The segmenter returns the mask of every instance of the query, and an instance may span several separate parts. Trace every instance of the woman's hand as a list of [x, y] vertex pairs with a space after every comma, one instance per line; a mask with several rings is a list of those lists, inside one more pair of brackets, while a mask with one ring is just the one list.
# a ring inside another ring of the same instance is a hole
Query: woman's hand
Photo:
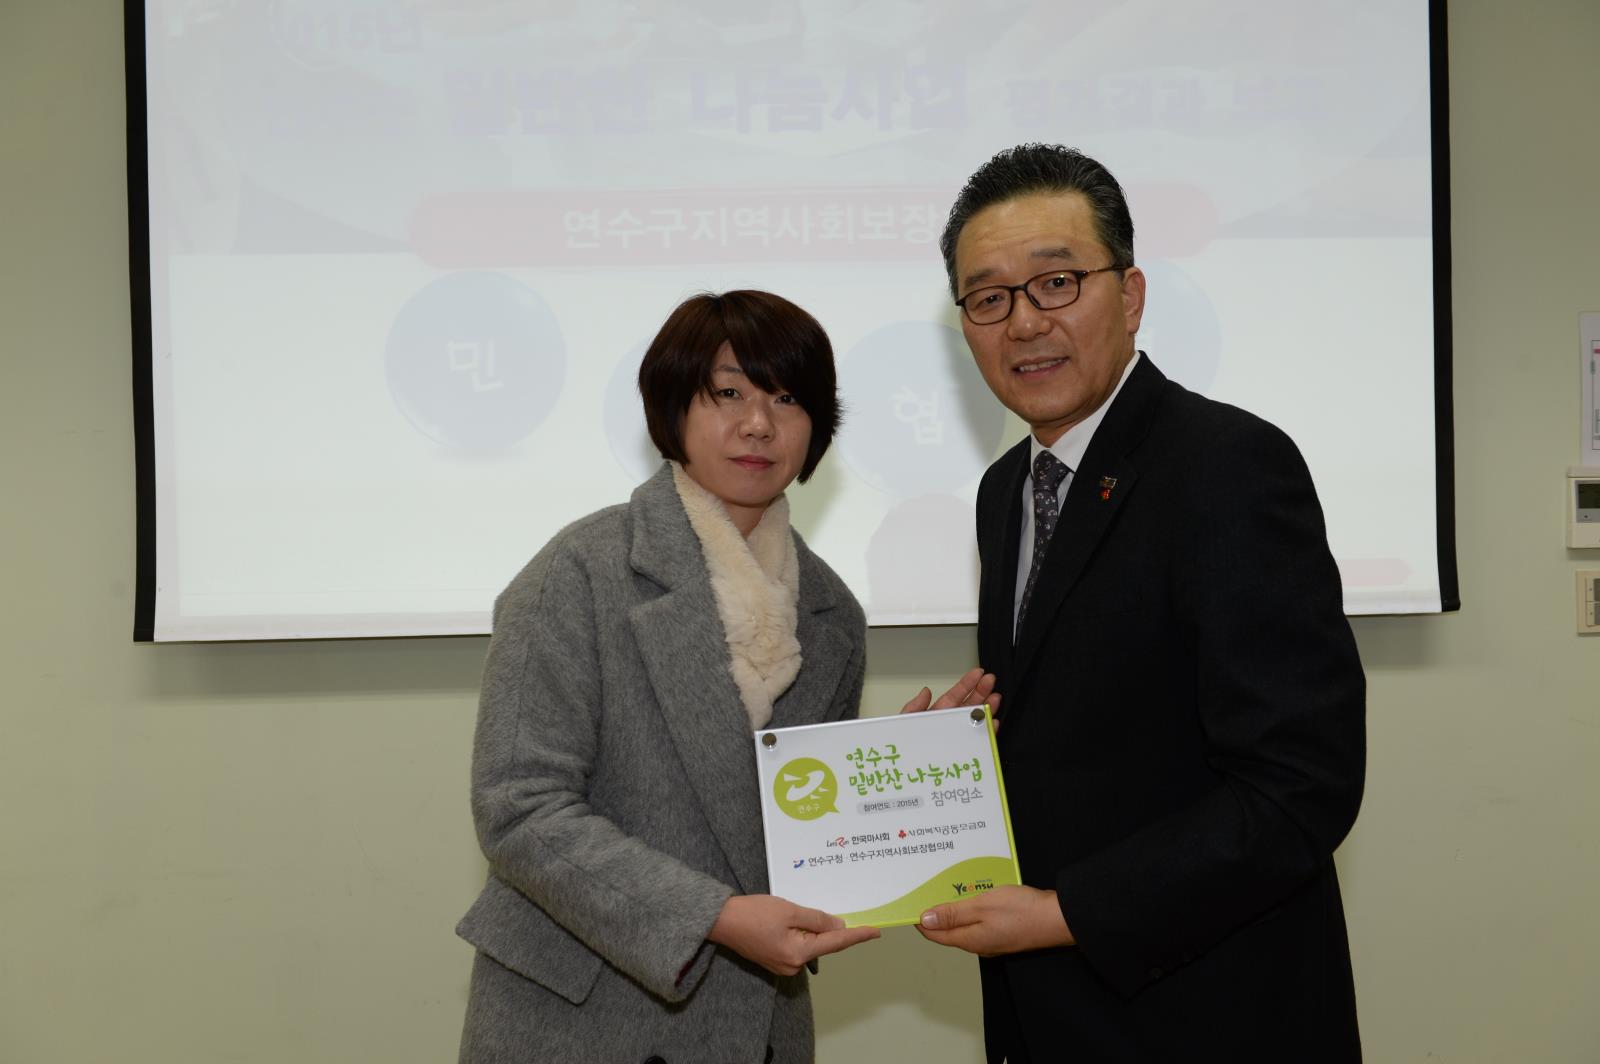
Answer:
[[727, 947], [776, 975], [791, 976], [816, 957], [837, 952], [859, 943], [880, 937], [878, 929], [871, 927], [845, 928], [843, 920], [820, 910], [799, 906], [782, 898], [769, 895], [734, 895], [727, 900], [707, 937], [710, 942]]
[[904, 705], [901, 713], [920, 712], [931, 709], [938, 710], [988, 703], [992, 714], [998, 712], [1001, 695], [994, 691], [995, 677], [992, 673], [987, 673], [980, 667], [975, 667], [958, 679], [954, 685], [935, 701], [930, 690], [926, 686]]

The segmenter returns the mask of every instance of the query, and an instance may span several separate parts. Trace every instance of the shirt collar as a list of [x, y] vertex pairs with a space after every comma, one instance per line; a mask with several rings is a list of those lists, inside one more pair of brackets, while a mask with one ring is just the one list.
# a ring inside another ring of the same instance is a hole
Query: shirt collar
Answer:
[[1047, 449], [1070, 470], [1076, 472], [1081, 464], [1096, 430], [1139, 361], [1143, 353], [1136, 350], [1134, 358], [1130, 359], [1110, 396], [1090, 415], [1066, 431], [1054, 444], [1047, 448], [1030, 432], [1030, 470], [1039, 453]]

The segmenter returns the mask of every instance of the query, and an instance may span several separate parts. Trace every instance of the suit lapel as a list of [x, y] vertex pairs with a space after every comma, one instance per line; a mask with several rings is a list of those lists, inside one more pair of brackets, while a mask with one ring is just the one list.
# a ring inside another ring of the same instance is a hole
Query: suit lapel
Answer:
[[1013, 635], [1016, 577], [1020, 553], [1021, 517], [1021, 494], [1028, 469], [1029, 441], [1025, 439], [997, 462], [997, 481], [1001, 487], [1000, 504], [989, 509], [995, 515], [987, 518], [982, 526], [985, 542], [981, 544], [981, 556], [988, 561], [980, 570], [980, 660], [984, 668], [1005, 681], [1013, 663]]
[[[1051, 630], [1056, 615], [1092, 559], [1136, 485], [1139, 473], [1130, 455], [1147, 434], [1166, 380], [1147, 357], [1141, 357], [1098, 428], [1069, 486], [1055, 532], [1048, 547], [1016, 644], [1013, 673], [1008, 685], [1019, 690]], [[1010, 572], [1014, 580], [1017, 566], [1014, 553]], [[1020, 484], [1012, 496], [1020, 500]]]
[[[1015, 654], [1016, 675], [1020, 678], [1027, 673], [1063, 600], [1077, 582], [1134, 485], [1138, 474], [1127, 460], [1106, 458], [1091, 463], [1095, 449], [1092, 444], [1080, 471], [1075, 473], [1057, 522], [1057, 530], [1047, 549], [1018, 639]], [[1101, 486], [1107, 480], [1115, 485], [1109, 491]]]
[[629, 617], [656, 701], [703, 814], [743, 892], [764, 892], [767, 888], [762, 835], [750, 812], [760, 807], [754, 748], [749, 722], [729, 668], [727, 646], [698, 541], [679, 502], [669, 468], [665, 468], [636, 490], [630, 505], [633, 521], [630, 560], [634, 570], [659, 585], [663, 592], [629, 609]]

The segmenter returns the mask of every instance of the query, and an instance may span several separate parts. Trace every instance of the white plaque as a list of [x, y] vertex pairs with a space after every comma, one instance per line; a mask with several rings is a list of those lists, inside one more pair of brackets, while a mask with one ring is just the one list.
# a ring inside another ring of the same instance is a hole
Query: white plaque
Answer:
[[1001, 774], [987, 705], [755, 732], [755, 739], [771, 894], [842, 916], [849, 926], [891, 926], [916, 923], [928, 907], [1020, 881]]

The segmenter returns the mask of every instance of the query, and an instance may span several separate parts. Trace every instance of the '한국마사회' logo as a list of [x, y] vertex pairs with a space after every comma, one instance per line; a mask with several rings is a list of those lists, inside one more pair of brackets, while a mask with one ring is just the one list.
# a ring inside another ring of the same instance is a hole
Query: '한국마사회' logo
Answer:
[[798, 820], [814, 820], [829, 812], [836, 812], [837, 785], [834, 773], [824, 762], [813, 758], [796, 758], [783, 765], [776, 775], [773, 786], [774, 799], [778, 807], [785, 815]]

